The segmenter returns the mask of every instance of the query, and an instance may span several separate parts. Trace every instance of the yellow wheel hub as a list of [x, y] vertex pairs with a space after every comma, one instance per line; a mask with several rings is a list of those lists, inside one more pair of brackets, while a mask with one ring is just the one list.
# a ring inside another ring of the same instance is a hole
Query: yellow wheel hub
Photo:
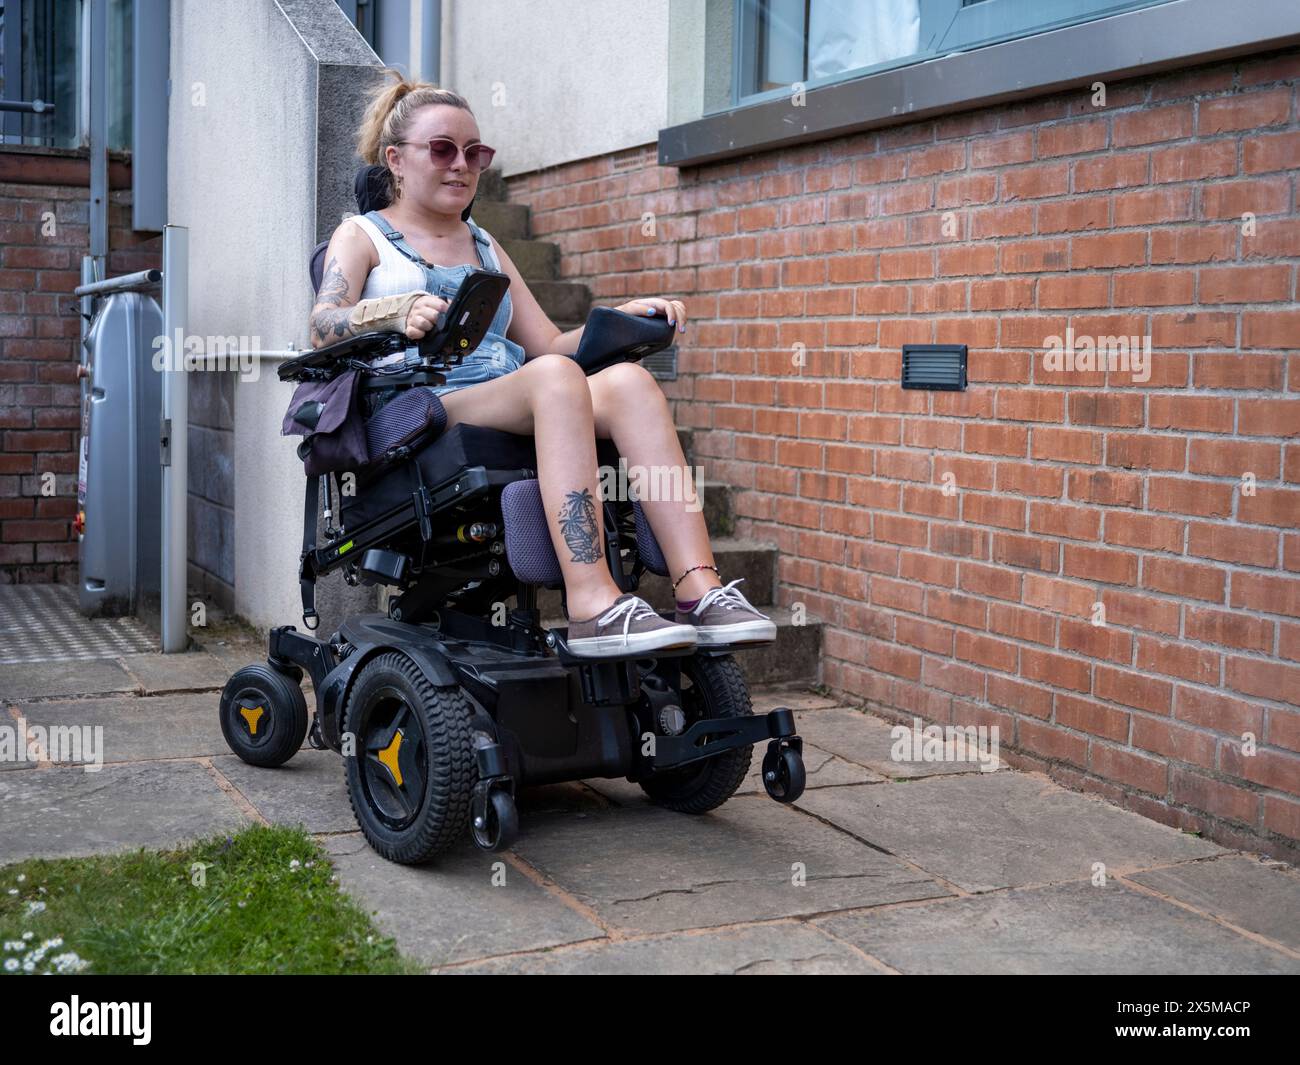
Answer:
[[403, 732], [399, 729], [388, 746], [378, 752], [377, 758], [388, 770], [398, 788], [403, 787], [403, 780], [399, 764], [399, 756], [400, 748], [404, 738]]

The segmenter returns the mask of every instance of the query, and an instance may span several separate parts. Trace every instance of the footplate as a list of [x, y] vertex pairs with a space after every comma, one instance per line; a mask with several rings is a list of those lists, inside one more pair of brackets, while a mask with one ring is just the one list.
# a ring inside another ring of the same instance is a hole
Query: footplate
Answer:
[[655, 736], [655, 754], [649, 759], [652, 771], [658, 772], [714, 757], [726, 751], [767, 741], [775, 742], [796, 739], [793, 712], [787, 707], [779, 707], [763, 715], [703, 719], [695, 723], [678, 736]]

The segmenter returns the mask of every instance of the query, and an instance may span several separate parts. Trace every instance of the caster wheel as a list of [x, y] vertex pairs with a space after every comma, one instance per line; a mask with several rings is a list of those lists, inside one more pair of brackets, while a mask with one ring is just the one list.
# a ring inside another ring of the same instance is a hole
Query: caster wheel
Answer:
[[508, 848], [518, 836], [518, 813], [513, 797], [505, 791], [494, 789], [489, 794], [485, 809], [476, 813], [471, 825], [471, 829], [476, 846], [487, 851], [498, 851]]
[[301, 747], [308, 728], [308, 712], [301, 688], [293, 679], [265, 665], [252, 665], [239, 670], [228, 681], [221, 696], [219, 713], [222, 732], [231, 750], [248, 764], [264, 767], [277, 767], [288, 761]]
[[385, 858], [405, 865], [426, 862], [453, 845], [465, 830], [477, 775], [468, 702], [459, 688], [436, 688], [405, 655], [389, 651], [363, 664], [350, 689], [344, 714], [344, 732], [354, 737], [355, 755], [345, 758], [348, 795], [359, 826], [372, 847]]
[[799, 751], [773, 743], [764, 758], [762, 769], [764, 787], [770, 797], [781, 803], [792, 803], [802, 795], [806, 781], [804, 764]]

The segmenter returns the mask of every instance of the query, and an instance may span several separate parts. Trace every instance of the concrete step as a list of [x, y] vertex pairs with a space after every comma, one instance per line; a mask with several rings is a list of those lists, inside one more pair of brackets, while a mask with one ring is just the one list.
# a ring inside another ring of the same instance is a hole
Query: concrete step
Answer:
[[[711, 546], [724, 583], [743, 577], [745, 581], [737, 587], [753, 605], [768, 613], [767, 606], [772, 603], [776, 577], [777, 548], [772, 545], [750, 540], [720, 539], [712, 541]], [[670, 610], [676, 607], [670, 580], [666, 577], [646, 572], [636, 593], [658, 610]], [[538, 606], [542, 616], [562, 617], [563, 612], [559, 590], [539, 589]]]
[[481, 193], [476, 197], [472, 213], [473, 220], [500, 242], [529, 239], [530, 211], [527, 205], [484, 199]]
[[554, 242], [525, 239], [503, 238], [493, 233], [522, 276], [528, 283], [531, 290], [535, 281], [555, 281], [559, 276], [559, 247]]
[[[775, 546], [754, 541], [725, 538], [711, 540], [712, 550], [724, 584], [741, 577], [744, 581], [736, 587], [755, 606], [767, 614], [774, 600], [778, 551]], [[670, 578], [648, 573], [643, 575], [637, 594], [660, 611], [676, 607]]]
[[488, 201], [504, 202], [507, 197], [507, 187], [501, 170], [496, 168], [490, 168], [479, 175], [479, 180], [475, 199], [476, 205], [481, 202]]
[[[762, 684], [818, 681], [823, 622], [809, 616], [801, 625], [792, 624], [790, 607], [770, 607], [762, 610], [777, 623], [777, 638], [773, 643], [757, 645], [748, 649], [735, 651], [734, 656], [749, 686]], [[566, 626], [568, 622], [561, 616], [542, 619], [543, 628]]]
[[529, 283], [529, 288], [547, 315], [555, 322], [585, 322], [591, 306], [591, 292], [585, 284], [574, 282], [544, 280]]
[[735, 528], [735, 520], [732, 496], [735, 490], [731, 485], [706, 481], [702, 494], [706, 526], [711, 538], [727, 538], [733, 536]]

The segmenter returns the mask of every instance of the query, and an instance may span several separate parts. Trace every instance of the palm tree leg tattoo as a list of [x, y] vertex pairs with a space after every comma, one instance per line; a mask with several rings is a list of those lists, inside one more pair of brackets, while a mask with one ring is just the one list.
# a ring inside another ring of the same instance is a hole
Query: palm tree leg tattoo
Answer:
[[585, 489], [569, 492], [558, 516], [563, 537], [573, 556], [570, 561], [587, 563], [600, 561], [602, 557], [602, 547], [599, 537], [595, 504], [590, 492]]

